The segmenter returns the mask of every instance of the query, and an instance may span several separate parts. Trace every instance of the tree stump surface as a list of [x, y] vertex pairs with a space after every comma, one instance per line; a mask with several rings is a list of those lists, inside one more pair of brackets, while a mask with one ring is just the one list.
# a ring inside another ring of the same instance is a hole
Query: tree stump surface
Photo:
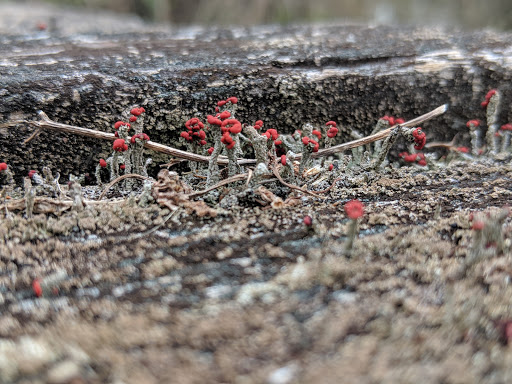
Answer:
[[[378, 118], [386, 114], [411, 118], [422, 114], [444, 103], [450, 103], [449, 112], [425, 126], [430, 138], [450, 139], [457, 133], [466, 132], [465, 123], [470, 118], [484, 119], [485, 115], [479, 104], [488, 88], [500, 88], [504, 95], [503, 105], [510, 105], [509, 84], [512, 61], [509, 47], [510, 35], [490, 32], [463, 32], [438, 28], [428, 28], [345, 25], [313, 25], [216, 28], [199, 27], [177, 28], [156, 27], [115, 15], [103, 18], [87, 14], [71, 20], [69, 10], [54, 10], [54, 25], [46, 31], [35, 32], [26, 19], [10, 32], [3, 30], [0, 41], [0, 120], [5, 121], [21, 118], [36, 119], [37, 110], [43, 110], [55, 121], [113, 133], [113, 125], [130, 106], [140, 105], [146, 108], [145, 130], [154, 141], [173, 146], [181, 146], [178, 140], [185, 121], [195, 115], [203, 118], [212, 113], [217, 101], [233, 95], [239, 98], [238, 119], [251, 124], [258, 119], [282, 132], [292, 132], [306, 122], [321, 125], [331, 119], [342, 124], [342, 140], [348, 140], [347, 131], [353, 129], [363, 134], [369, 134]], [[3, 157], [9, 160], [18, 181], [30, 169], [46, 165], [65, 174], [91, 172], [100, 157], [108, 156], [109, 144], [92, 139], [46, 131], [26, 146], [23, 141], [33, 130], [20, 126], [0, 132]], [[502, 120], [511, 121], [510, 110], [503, 109]], [[65, 21], [81, 20], [74, 31]], [[168, 158], [156, 156], [157, 163]], [[3, 17], [9, 18], [8, 6]]]
[[[64, 210], [72, 201], [39, 196], [33, 218], [26, 218], [25, 200], [7, 199], [12, 215], [0, 209], [0, 382], [97, 383], [335, 383], [339, 382], [504, 383], [511, 380], [511, 221], [505, 208], [512, 198], [510, 152], [491, 157], [452, 153], [425, 166], [406, 164], [369, 171], [335, 166], [315, 188], [327, 188], [334, 177], [339, 181], [321, 199], [303, 195], [299, 200], [279, 185], [264, 184], [288, 203], [276, 210], [263, 198], [271, 193], [242, 186], [221, 190], [215, 218], [187, 212], [185, 197], [170, 195], [168, 202], [182, 206], [173, 216], [160, 204], [138, 207], [136, 198], [88, 200], [85, 209]], [[499, 88], [503, 97], [500, 123], [510, 122], [510, 35], [487, 32], [460, 32], [437, 29], [337, 25], [267, 26], [227, 29], [195, 27], [177, 29], [151, 26], [125, 16], [82, 14], [54, 7], [44, 14], [55, 19], [46, 31], [34, 31], [38, 7], [22, 13], [7, 12], [18, 7], [0, 5], [0, 123], [18, 119], [36, 120], [40, 109], [55, 121], [110, 132], [122, 113], [135, 105], [145, 106], [145, 130], [156, 142], [179, 146], [179, 133], [189, 117], [210, 115], [217, 101], [233, 95], [239, 98], [238, 116], [243, 123], [263, 119], [266, 125], [288, 133], [308, 122], [320, 125], [334, 119], [342, 125], [340, 142], [349, 140], [350, 129], [369, 134], [378, 118], [387, 114], [411, 119], [448, 102], [449, 111], [424, 125], [429, 141], [457, 139], [457, 146], [469, 142], [466, 120], [486, 118], [480, 104], [489, 88]], [[8, 161], [19, 185], [29, 169], [48, 167], [65, 175], [93, 172], [99, 158], [109, 156], [111, 145], [94, 139], [46, 131], [24, 146], [33, 129], [21, 126], [0, 130], [0, 162]], [[358, 219], [359, 233], [349, 257], [346, 248], [351, 222], [343, 207], [352, 198], [364, 202], [364, 215]], [[155, 154], [155, 168], [169, 159]], [[86, 186], [81, 191], [100, 191], [106, 187]], [[179, 185], [168, 184], [168, 191], [180, 191]]]

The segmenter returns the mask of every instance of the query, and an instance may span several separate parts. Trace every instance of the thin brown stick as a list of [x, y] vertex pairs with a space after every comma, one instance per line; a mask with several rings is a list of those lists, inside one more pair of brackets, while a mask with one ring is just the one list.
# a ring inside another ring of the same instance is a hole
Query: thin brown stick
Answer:
[[108, 192], [108, 191], [112, 186], [121, 181], [128, 178], [136, 178], [142, 180], [151, 180], [151, 178], [137, 174], [127, 174], [120, 176], [108, 184], [98, 198], [98, 200], [101, 200]]
[[191, 193], [187, 195], [190, 198], [196, 197], [207, 193], [222, 186], [233, 182], [240, 181], [246, 179], [249, 175], [249, 173], [245, 173], [241, 174], [235, 175], [224, 180], [216, 184], [215, 185], [204, 190], [199, 191]]
[[451, 142], [448, 143], [444, 142], [431, 142], [426, 144], [424, 148], [428, 148], [441, 147], [450, 149], [454, 147], [456, 138], [454, 137]]
[[297, 190], [304, 193], [318, 198], [325, 199], [325, 197], [317, 194], [316, 193], [289, 183], [283, 180], [279, 173], [279, 168], [275, 165], [271, 167], [272, 171], [279, 181], [280, 182], [291, 189]]
[[323, 190], [319, 191], [314, 191], [317, 193], [322, 194], [326, 193], [332, 189], [338, 181], [343, 179], [343, 177], [339, 177], [335, 179], [329, 187]]
[[249, 187], [250, 182], [252, 179], [254, 173], [252, 169], [250, 168], [248, 168], [248, 175], [246, 183], [246, 187]]
[[[317, 152], [312, 154], [313, 158], [327, 156], [374, 142], [386, 138], [397, 125], [395, 125], [387, 129], [366, 137], [327, 148], [322, 149]], [[448, 108], [447, 103], [419, 117], [406, 122], [399, 126], [412, 128], [426, 121], [443, 114]], [[293, 160], [297, 160], [301, 158], [303, 154], [298, 154], [294, 156]]]
[[[38, 114], [41, 120], [37, 121], [33, 121], [21, 120], [0, 124], [0, 128], [11, 127], [20, 124], [25, 124], [39, 128], [48, 129], [63, 132], [112, 141], [117, 138], [113, 134], [89, 129], [55, 122], [50, 119], [44, 112], [40, 111]], [[389, 135], [391, 131], [396, 125], [376, 134], [328, 148], [322, 149], [317, 152], [312, 154], [313, 158], [327, 156], [383, 139]], [[147, 141], [144, 145], [144, 147], [155, 151], [191, 161], [204, 162], [209, 162], [210, 157], [199, 155], [163, 145], [152, 141]], [[414, 127], [421, 123], [443, 114], [447, 109], [447, 105], [443, 105], [419, 117], [404, 123], [400, 126], [409, 127]], [[243, 165], [251, 165], [256, 164], [256, 159], [238, 159], [238, 164]], [[225, 157], [219, 156], [217, 162], [221, 165], [227, 165], [228, 161]], [[296, 154], [292, 160], [297, 160], [301, 158], [303, 154]]]
[[40, 134], [42, 132], [41, 128], [39, 128], [35, 130], [28, 138], [24, 140], [23, 144], [25, 145], [27, 144]]

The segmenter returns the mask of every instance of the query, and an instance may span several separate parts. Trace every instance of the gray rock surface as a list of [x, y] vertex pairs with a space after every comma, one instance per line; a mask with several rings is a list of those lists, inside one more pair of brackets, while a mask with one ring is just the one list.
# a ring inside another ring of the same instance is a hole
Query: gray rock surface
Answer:
[[[398, 27], [347, 25], [314, 25], [213, 28], [191, 27], [177, 29], [151, 26], [123, 15], [98, 16], [84, 13], [74, 29], [62, 20], [77, 21], [77, 15], [66, 10], [54, 9], [52, 26], [43, 32], [33, 30], [37, 19], [23, 16], [23, 12], [8, 14], [13, 5], [1, 5], [2, 18], [23, 19], [9, 30], [2, 28], [0, 38], [0, 122], [20, 118], [36, 119], [37, 110], [44, 110], [54, 121], [111, 132], [113, 123], [121, 118], [122, 112], [136, 104], [146, 108], [145, 129], [152, 140], [177, 147], [179, 134], [188, 118], [212, 113], [216, 101], [231, 96], [240, 98], [238, 116], [241, 121], [251, 123], [259, 119], [283, 132], [290, 132], [307, 122], [322, 124], [331, 119], [342, 123], [342, 141], [348, 140], [347, 130], [354, 129], [363, 134], [370, 132], [377, 119], [386, 114], [411, 118], [424, 113], [444, 103], [451, 104], [448, 113], [425, 126], [430, 138], [450, 139], [457, 133], [465, 133], [460, 139], [469, 141], [464, 123], [471, 118], [485, 119], [479, 104], [489, 87], [503, 90], [503, 106], [510, 105], [511, 35], [491, 32], [461, 32], [435, 28]], [[22, 143], [32, 130], [21, 126], [0, 131], [1, 160], [9, 161], [18, 181], [30, 169], [41, 169], [45, 164], [65, 174], [92, 172], [98, 159], [109, 152], [109, 144], [90, 139], [45, 131], [25, 147]], [[509, 109], [504, 107], [500, 121], [510, 121], [512, 117]], [[167, 159], [155, 155], [156, 164]]]

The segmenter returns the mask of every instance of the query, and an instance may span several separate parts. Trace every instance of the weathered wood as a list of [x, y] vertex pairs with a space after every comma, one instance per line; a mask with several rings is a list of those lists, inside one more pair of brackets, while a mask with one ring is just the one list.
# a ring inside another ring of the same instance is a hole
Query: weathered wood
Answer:
[[[446, 114], [425, 126], [428, 135], [439, 140], [450, 139], [456, 132], [466, 132], [465, 123], [470, 118], [485, 119], [479, 103], [488, 88], [497, 87], [503, 90], [503, 106], [511, 105], [509, 86], [511, 61], [506, 50], [511, 35], [492, 33], [461, 33], [439, 29], [349, 26], [345, 25], [306, 26], [222, 29], [190, 28], [153, 32], [58, 36], [47, 34], [34, 39], [27, 36], [4, 36], [0, 41], [0, 121], [37, 118], [37, 110], [44, 110], [53, 121], [109, 132], [125, 110], [134, 105], [142, 105], [146, 108], [145, 129], [153, 141], [176, 146], [185, 121], [192, 116], [204, 117], [213, 111], [216, 101], [233, 95], [239, 98], [238, 118], [242, 121], [251, 123], [259, 119], [283, 132], [290, 132], [307, 122], [322, 124], [329, 120], [337, 120], [342, 126], [340, 142], [349, 140], [348, 130], [354, 129], [363, 134], [369, 133], [378, 117], [387, 114], [412, 118], [449, 102], [450, 108]], [[18, 180], [30, 169], [40, 169], [44, 164], [65, 174], [92, 172], [98, 158], [108, 156], [109, 148], [103, 141], [57, 133], [44, 132], [24, 146], [23, 141], [33, 132], [33, 128], [20, 127], [0, 132], [1, 158], [9, 161]], [[511, 112], [507, 109], [500, 114], [503, 122], [511, 121]], [[156, 163], [167, 158], [157, 157]]]

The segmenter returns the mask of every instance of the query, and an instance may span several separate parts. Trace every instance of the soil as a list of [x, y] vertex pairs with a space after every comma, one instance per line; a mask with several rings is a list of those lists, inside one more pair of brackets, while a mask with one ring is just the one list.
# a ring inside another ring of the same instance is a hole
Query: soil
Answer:
[[[457, 159], [428, 167], [401, 167], [372, 174], [356, 185], [340, 180], [324, 199], [303, 196], [297, 205], [276, 209], [240, 199], [219, 208], [216, 218], [200, 218], [182, 209], [169, 219], [169, 210], [154, 203], [142, 209], [132, 199], [110, 198], [102, 206], [90, 206], [80, 213], [67, 211], [59, 216], [39, 214], [29, 221], [19, 212], [0, 223], [0, 381], [26, 383], [149, 383], [168, 382], [191, 383], [328, 383], [347, 382], [370, 383], [503, 383], [511, 381], [512, 351], [509, 346], [512, 320], [511, 285], [512, 240], [510, 217], [502, 225], [503, 252], [495, 243], [488, 243], [475, 263], [468, 260], [478, 245], [471, 221], [482, 220], [490, 227], [503, 206], [510, 202], [512, 170], [508, 156], [498, 160]], [[365, 212], [359, 223], [359, 235], [349, 256], [344, 250], [349, 220], [343, 209], [344, 203], [355, 197], [365, 203]], [[36, 298], [33, 279], [39, 280], [44, 294]], [[313, 218], [313, 226], [306, 226], [302, 220], [307, 214]]]

